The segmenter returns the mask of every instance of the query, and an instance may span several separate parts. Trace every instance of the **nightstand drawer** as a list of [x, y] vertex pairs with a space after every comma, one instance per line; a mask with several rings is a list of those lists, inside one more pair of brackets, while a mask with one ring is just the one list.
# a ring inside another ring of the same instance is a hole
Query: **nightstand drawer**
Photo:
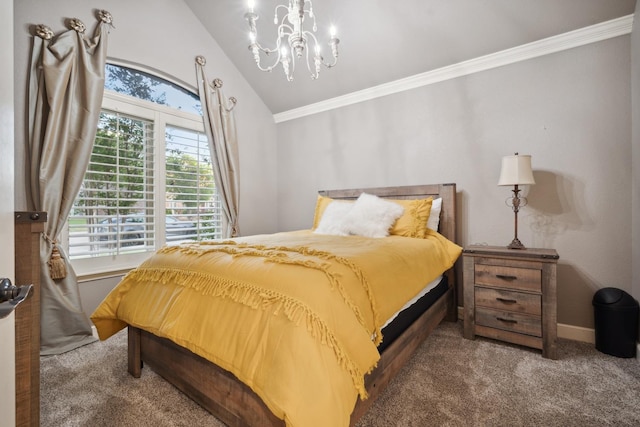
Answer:
[[496, 310], [480, 307], [476, 307], [476, 311], [475, 316], [476, 324], [489, 327], [540, 337], [542, 336], [541, 318], [538, 316], [533, 316], [525, 314], [512, 313], [504, 311]]
[[490, 288], [486, 288], [475, 286], [475, 302], [476, 306], [508, 311], [513, 312], [522, 313], [540, 316], [542, 312], [541, 298], [541, 294], [533, 294]]
[[499, 287], [511, 289], [515, 289], [541, 292], [541, 270], [537, 269], [533, 269], [493, 265], [475, 264], [475, 284]]

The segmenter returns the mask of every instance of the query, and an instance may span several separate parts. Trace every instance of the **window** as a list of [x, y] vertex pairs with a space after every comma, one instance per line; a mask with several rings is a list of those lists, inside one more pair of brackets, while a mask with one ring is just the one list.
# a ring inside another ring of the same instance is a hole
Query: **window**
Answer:
[[[220, 203], [217, 196], [207, 138], [203, 132], [202, 117], [193, 112], [200, 112], [200, 103], [197, 97], [162, 79], [122, 67], [109, 65], [106, 88], [119, 91], [106, 90], [91, 158], [82, 185], [67, 223], [67, 251], [78, 275], [97, 273], [133, 267], [162, 245], [221, 237]], [[168, 98], [175, 104], [168, 107]]]
[[165, 153], [166, 215], [165, 220], [167, 242], [181, 241], [186, 236], [196, 235], [200, 238], [208, 239], [221, 237], [220, 203], [215, 190], [213, 171], [209, 152], [208, 141], [203, 133], [171, 126], [167, 126], [165, 134]]
[[199, 98], [192, 93], [177, 85], [147, 73], [122, 66], [107, 64], [105, 68], [105, 89], [123, 94], [132, 96], [136, 98], [149, 101], [189, 113], [193, 113], [202, 116], [201, 104]]

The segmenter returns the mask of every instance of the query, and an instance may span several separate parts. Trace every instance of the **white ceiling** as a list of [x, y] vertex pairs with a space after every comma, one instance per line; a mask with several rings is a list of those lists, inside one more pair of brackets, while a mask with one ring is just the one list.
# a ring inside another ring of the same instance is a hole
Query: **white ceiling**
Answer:
[[[280, 66], [271, 73], [259, 71], [249, 50], [248, 27], [244, 17], [247, 7], [247, 0], [184, 0], [274, 114], [478, 57], [634, 13], [636, 0], [336, 0], [314, 0], [313, 5], [318, 25], [317, 35], [328, 40], [329, 25], [335, 25], [340, 39], [338, 65], [331, 69], [323, 69], [318, 80], [311, 80], [305, 67], [297, 67], [294, 82], [288, 83]], [[285, 0], [255, 0], [255, 11], [259, 14], [258, 27], [259, 41], [266, 47], [274, 47], [276, 28], [273, 24], [274, 7]]]

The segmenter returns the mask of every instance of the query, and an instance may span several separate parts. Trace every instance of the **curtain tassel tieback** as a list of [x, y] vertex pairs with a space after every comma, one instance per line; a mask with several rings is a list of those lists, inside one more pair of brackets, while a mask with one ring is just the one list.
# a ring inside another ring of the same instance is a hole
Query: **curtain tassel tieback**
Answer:
[[49, 264], [50, 276], [53, 280], [57, 280], [64, 279], [67, 274], [66, 266], [56, 245], [54, 245], [50, 259], [48, 263]]
[[63, 259], [57, 246], [57, 241], [50, 238], [47, 234], [43, 233], [43, 238], [49, 243], [53, 246], [52, 252], [49, 259], [48, 263], [50, 276], [52, 280], [58, 280], [66, 278], [67, 274], [67, 270], [65, 260]]

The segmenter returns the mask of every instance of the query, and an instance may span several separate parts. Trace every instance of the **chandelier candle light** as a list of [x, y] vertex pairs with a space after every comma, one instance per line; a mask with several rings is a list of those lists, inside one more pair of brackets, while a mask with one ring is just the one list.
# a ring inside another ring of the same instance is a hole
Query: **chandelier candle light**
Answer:
[[[249, 0], [249, 9], [244, 16], [249, 25], [251, 43], [249, 47], [253, 54], [255, 62], [260, 70], [270, 72], [281, 63], [288, 81], [292, 81], [296, 63], [296, 59], [300, 60], [304, 57], [312, 79], [317, 79], [322, 65], [330, 69], [337, 64], [339, 40], [336, 36], [335, 28], [331, 27], [329, 44], [331, 48], [333, 59], [333, 63], [326, 63], [321, 53], [320, 46], [314, 33], [317, 31], [316, 21], [311, 1], [299, 0], [289, 0], [288, 7], [282, 4], [275, 7], [274, 24], [278, 25], [277, 32], [276, 47], [272, 49], [264, 48], [257, 40], [257, 33], [256, 22], [259, 17], [254, 11], [255, 1]], [[271, 54], [277, 54], [274, 64], [265, 67], [261, 66], [261, 51], [267, 56]], [[302, 28], [306, 18], [312, 20], [312, 26], [311, 31]], [[278, 13], [282, 7], [286, 13], [279, 20]], [[310, 61], [310, 47], [313, 51], [313, 57]]]
[[514, 186], [513, 192], [513, 196], [506, 200], [506, 205], [512, 207], [515, 217], [515, 236], [513, 240], [507, 247], [510, 249], [526, 249], [524, 245], [519, 241], [517, 232], [518, 226], [518, 210], [527, 205], [527, 198], [519, 196], [520, 189], [517, 187], [520, 185], [534, 185], [535, 181], [533, 176], [531, 164], [531, 155], [519, 155], [516, 153], [512, 156], [503, 156], [501, 171], [498, 186]]

